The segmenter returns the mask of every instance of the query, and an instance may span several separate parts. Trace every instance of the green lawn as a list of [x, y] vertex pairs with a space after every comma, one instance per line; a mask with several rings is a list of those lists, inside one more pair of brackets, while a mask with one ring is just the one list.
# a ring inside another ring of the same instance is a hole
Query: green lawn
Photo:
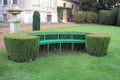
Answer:
[[[106, 33], [110, 35], [111, 36], [111, 40], [110, 45], [108, 51], [108, 55], [103, 57], [96, 57], [85, 54], [75, 54], [51, 56], [43, 58], [40, 58], [35, 61], [27, 63], [18, 63], [11, 61], [7, 59], [7, 55], [6, 50], [1, 50], [0, 53], [0, 80], [120, 80], [120, 29], [119, 27], [111, 26], [107, 26], [92, 24], [80, 24], [79, 26], [75, 26], [62, 28], [57, 28], [53, 30], [62, 30], [69, 31], [67, 30], [86, 32], [95, 32]], [[50, 31], [53, 29], [49, 30]]]

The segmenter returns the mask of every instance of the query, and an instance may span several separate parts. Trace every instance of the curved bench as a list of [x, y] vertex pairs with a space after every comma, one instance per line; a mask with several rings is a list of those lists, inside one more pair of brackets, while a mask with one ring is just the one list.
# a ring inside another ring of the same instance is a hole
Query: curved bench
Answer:
[[47, 45], [47, 50], [48, 54], [50, 51], [49, 47], [50, 49], [50, 44], [59, 44], [59, 52], [61, 53], [62, 48], [62, 44], [65, 43], [71, 43], [71, 50], [74, 51], [74, 44], [76, 43], [85, 44], [85, 35], [87, 34], [83, 33], [39, 33], [35, 34], [31, 34], [34, 36], [40, 36], [39, 46], [40, 45]]

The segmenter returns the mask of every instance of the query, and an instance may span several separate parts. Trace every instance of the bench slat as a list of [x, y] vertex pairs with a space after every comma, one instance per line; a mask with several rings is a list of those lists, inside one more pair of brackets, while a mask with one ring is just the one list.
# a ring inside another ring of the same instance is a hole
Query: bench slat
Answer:
[[50, 40], [41, 40], [39, 43], [39, 45], [49, 44], [60, 43], [85, 43], [85, 40], [73, 39], [58, 39], [52, 40], [54, 39]]

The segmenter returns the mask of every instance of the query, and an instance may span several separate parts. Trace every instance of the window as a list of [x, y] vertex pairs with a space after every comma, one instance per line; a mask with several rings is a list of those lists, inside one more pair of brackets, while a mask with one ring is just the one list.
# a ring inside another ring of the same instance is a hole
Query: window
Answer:
[[32, 0], [32, 5], [36, 6], [40, 6], [40, 0]]
[[64, 8], [66, 7], [66, 3], [63, 4]]
[[47, 15], [47, 22], [51, 22], [52, 16], [53, 15]]
[[72, 10], [74, 7], [74, 5], [72, 5]]
[[3, 14], [3, 20], [7, 21], [8, 20], [7, 15], [8, 14]]
[[52, 0], [46, 0], [46, 3], [47, 7], [52, 7]]
[[3, 4], [4, 2], [4, 5], [7, 5], [7, 0], [4, 0]]
[[13, 0], [13, 4], [17, 4], [17, 0]]

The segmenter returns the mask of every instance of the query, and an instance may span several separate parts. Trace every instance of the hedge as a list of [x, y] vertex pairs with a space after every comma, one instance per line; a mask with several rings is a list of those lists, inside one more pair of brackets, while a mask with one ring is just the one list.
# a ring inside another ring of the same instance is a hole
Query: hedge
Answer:
[[117, 10], [119, 10], [118, 13], [117, 25], [118, 26], [120, 27], [120, 8]]
[[118, 8], [116, 7], [117, 8], [112, 8], [111, 10], [109, 22], [108, 24], [112, 25], [116, 25], [117, 24], [118, 12]]
[[100, 10], [99, 15], [99, 24], [107, 24], [105, 25], [109, 24], [109, 21], [111, 16], [109, 15], [111, 15], [111, 11], [107, 10]]
[[90, 11], [79, 11], [75, 13], [75, 22], [78, 23], [97, 23], [98, 21], [98, 17], [97, 13]]
[[8, 53], [8, 58], [14, 61], [18, 62], [22, 62], [31, 61], [35, 60], [39, 52], [39, 46], [38, 41], [39, 43], [39, 38], [35, 36], [31, 36], [27, 34], [23, 33], [15, 33], [13, 34], [8, 34], [4, 36], [4, 38], [6, 49]]
[[78, 23], [85, 23], [86, 21], [86, 12], [82, 11], [77, 11], [75, 14], [75, 22]]
[[91, 35], [87, 35], [86, 38], [86, 45], [87, 53], [91, 55], [98, 56], [103, 56], [107, 54], [107, 50], [109, 45], [110, 40], [110, 36], [109, 36], [105, 34], [89, 34]]
[[94, 12], [90, 11], [87, 11], [87, 18], [86, 16], [87, 20], [87, 23], [97, 23], [98, 21], [98, 14]]

